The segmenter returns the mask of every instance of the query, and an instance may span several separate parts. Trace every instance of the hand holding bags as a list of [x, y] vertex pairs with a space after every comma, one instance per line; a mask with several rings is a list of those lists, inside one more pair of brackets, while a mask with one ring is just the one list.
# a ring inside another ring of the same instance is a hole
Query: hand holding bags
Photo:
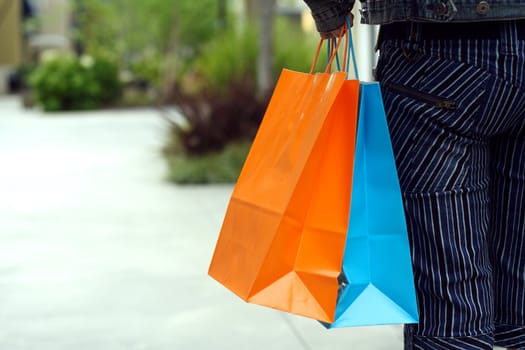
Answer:
[[[359, 95], [359, 81], [346, 79], [344, 72], [307, 74], [283, 70], [231, 198], [210, 267], [209, 274], [246, 301], [317, 319], [331, 327], [354, 325], [414, 322], [417, 314], [402, 205], [384, 113], [382, 106], [377, 84], [362, 86], [359, 128], [356, 147], [357, 110]], [[352, 190], [351, 219], [348, 225]], [[367, 111], [376, 110], [370, 118]], [[392, 214], [385, 217], [385, 210]]]

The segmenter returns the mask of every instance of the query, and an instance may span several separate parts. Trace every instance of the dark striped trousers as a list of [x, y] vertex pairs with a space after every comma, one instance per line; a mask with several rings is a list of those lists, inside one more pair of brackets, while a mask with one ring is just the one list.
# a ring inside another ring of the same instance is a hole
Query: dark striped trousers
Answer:
[[405, 349], [463, 349], [467, 350], [492, 349], [494, 345], [525, 350], [525, 30], [525, 21], [510, 21], [472, 24], [392, 24], [381, 27], [379, 43], [380, 55], [376, 73], [381, 84], [405, 205], [420, 315], [420, 324], [405, 326]]

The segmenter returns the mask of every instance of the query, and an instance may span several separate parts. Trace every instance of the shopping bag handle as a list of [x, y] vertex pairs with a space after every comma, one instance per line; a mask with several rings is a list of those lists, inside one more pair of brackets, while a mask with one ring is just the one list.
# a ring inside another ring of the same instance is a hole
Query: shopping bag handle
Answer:
[[[332, 63], [337, 54], [341, 41], [336, 42], [333, 49], [331, 47], [331, 43], [328, 39], [328, 48], [330, 51], [328, 62], [325, 72], [326, 73], [330, 72]], [[318, 45], [314, 58], [313, 62], [310, 69], [310, 74], [313, 74], [321, 49], [325, 39], [321, 38]], [[342, 38], [347, 32], [347, 24], [345, 23], [341, 28], [339, 38]]]
[[[338, 39], [328, 39], [327, 52], [327, 61], [329, 61], [331, 56], [334, 51], [335, 53], [335, 58], [337, 70], [340, 71], [346, 72], [348, 67], [347, 60], [347, 56], [349, 43], [349, 39], [348, 32], [345, 32], [345, 39], [346, 37], [345, 44], [343, 64], [342, 70], [341, 68], [338, 51], [337, 40]], [[329, 65], [328, 69], [330, 72], [331, 68], [331, 65]], [[341, 37], [340, 40], [342, 40]]]
[[[333, 61], [335, 58], [337, 69], [338, 71], [347, 72], [347, 79], [350, 68], [350, 55], [352, 58], [352, 63], [356, 79], [359, 80], [359, 77], [355, 52], [351, 31], [351, 19], [346, 15], [344, 24], [342, 27], [338, 38], [336, 39], [320, 39], [312, 65], [310, 70], [310, 74], [313, 74], [320, 52], [322, 46], [325, 40], [328, 42], [327, 49], [327, 57], [328, 63], [324, 73], [327, 73], [331, 71]], [[343, 36], [345, 39], [345, 44], [343, 64], [342, 70], [340, 63], [338, 53]]]
[[[351, 27], [352, 26], [350, 18], [347, 16], [345, 18], [347, 26], [346, 39], [344, 54], [344, 61], [343, 70], [341, 68], [338, 55], [336, 53], [336, 63], [338, 71], [342, 71], [347, 73], [347, 80], [348, 78], [348, 74], [350, 71], [350, 56], [352, 59], [353, 67], [356, 79], [359, 80], [359, 76], [354, 47], [352, 38]], [[332, 50], [335, 49], [335, 44], [332, 48]], [[330, 45], [327, 51], [330, 52]], [[334, 41], [338, 39], [333, 39]]]
[[354, 47], [351, 30], [352, 23], [348, 15], [345, 18], [348, 30], [347, 35], [347, 36], [349, 43], [349, 47], [346, 56], [347, 61], [346, 64], [347, 69], [349, 70], [349, 61], [351, 55], [353, 64], [354, 72], [356, 79], [359, 80], [359, 76], [357, 62]]

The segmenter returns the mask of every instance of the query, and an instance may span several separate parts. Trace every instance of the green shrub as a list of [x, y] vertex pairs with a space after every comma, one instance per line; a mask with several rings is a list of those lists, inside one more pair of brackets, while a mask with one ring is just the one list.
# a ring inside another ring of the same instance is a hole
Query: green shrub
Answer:
[[74, 34], [77, 44], [88, 54], [96, 56], [101, 55], [113, 58], [122, 69], [131, 73], [131, 78], [146, 82], [152, 86], [160, 86], [160, 79], [165, 73], [164, 69], [168, 64], [164, 61], [172, 59], [169, 54], [175, 54], [181, 65], [194, 61], [200, 52], [200, 47], [217, 33], [219, 20], [216, 0], [111, 0], [85, 0], [74, 2], [73, 9], [75, 21], [78, 25]]
[[82, 110], [99, 108], [105, 104], [115, 101], [120, 94], [121, 88], [118, 76], [118, 66], [110, 60], [100, 57], [83, 56], [79, 57], [63, 54], [44, 59], [30, 75], [29, 80], [30, 85], [33, 89], [35, 102], [43, 107], [45, 111], [74, 110]]
[[223, 149], [230, 143], [245, 139], [251, 140], [255, 135], [267, 104], [267, 98], [258, 97], [255, 92], [254, 84], [246, 80], [229, 83], [226, 88], [226, 94], [222, 95], [214, 91], [206, 90], [198, 94], [188, 94], [178, 89], [174, 94], [172, 103], [178, 106], [187, 122], [183, 125], [177, 124], [172, 125], [172, 132], [178, 141], [177, 148], [173, 148], [173, 151], [191, 155], [205, 154]]
[[[275, 22], [274, 33], [274, 73], [276, 77], [280, 74], [281, 70], [285, 68], [302, 72], [309, 72], [314, 58], [319, 39], [318, 35], [306, 34], [302, 32], [300, 27], [292, 24], [285, 20], [278, 20]], [[322, 71], [326, 63], [326, 55], [324, 50], [319, 57], [316, 71]]]
[[[215, 36], [219, 27], [218, 21], [222, 20], [218, 15], [218, 0], [171, 0], [175, 26], [173, 33], [177, 42], [183, 46], [197, 48]], [[173, 18], [167, 18], [166, 20], [169, 26], [173, 22]], [[164, 4], [167, 0], [154, 0], [157, 2]], [[142, 0], [150, 3], [153, 0]], [[120, 0], [128, 3], [128, 0]]]
[[206, 90], [198, 94], [187, 94], [178, 90], [174, 95], [174, 104], [178, 106], [184, 116], [184, 122], [174, 123], [170, 130], [170, 136], [164, 152], [167, 158], [170, 172], [169, 178], [174, 182], [183, 183], [234, 182], [238, 176], [252, 140], [256, 133], [268, 101], [264, 98], [256, 97], [254, 84], [248, 80], [228, 83], [225, 95]]
[[252, 28], [247, 28], [242, 31], [238, 31], [233, 28], [231, 28], [216, 36], [203, 47], [201, 54], [194, 63], [193, 68], [198, 78], [202, 80], [208, 89], [222, 93], [226, 93], [232, 82], [247, 79], [255, 82], [256, 76], [256, 65], [258, 48], [257, 47], [257, 32]]
[[163, 57], [159, 53], [152, 50], [148, 50], [143, 52], [143, 54], [134, 58], [135, 59], [129, 61], [129, 70], [132, 75], [132, 80], [136, 82], [142, 82], [152, 85], [150, 86], [158, 87], [160, 84], [160, 80], [163, 69]]
[[[256, 28], [248, 27], [241, 31], [231, 28], [216, 36], [203, 47], [201, 54], [194, 62], [193, 69], [199, 79], [201, 79], [208, 88], [225, 93], [231, 82], [245, 78], [255, 81], [256, 77], [256, 66], [258, 51], [258, 38]], [[308, 35], [302, 32], [300, 28], [286, 20], [276, 20], [274, 31], [274, 43], [273, 72], [275, 81], [283, 68], [305, 72], [309, 72], [315, 53], [319, 38], [315, 35]], [[318, 72], [326, 63], [326, 55], [321, 55], [318, 65]]]
[[166, 155], [169, 171], [167, 179], [173, 182], [181, 184], [227, 183], [231, 183], [236, 181], [239, 175], [252, 142], [248, 141], [229, 143], [223, 150], [199, 155], [187, 155], [183, 153], [172, 154], [168, 153]]

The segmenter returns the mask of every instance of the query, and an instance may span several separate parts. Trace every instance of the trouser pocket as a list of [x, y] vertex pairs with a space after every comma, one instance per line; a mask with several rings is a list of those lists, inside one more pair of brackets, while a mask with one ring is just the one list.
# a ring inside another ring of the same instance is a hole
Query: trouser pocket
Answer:
[[402, 85], [390, 82], [384, 88], [393, 92], [416, 100], [425, 103], [429, 104], [435, 107], [447, 110], [454, 110], [457, 108], [457, 104], [454, 100], [437, 96], [422, 92], [412, 88]]

